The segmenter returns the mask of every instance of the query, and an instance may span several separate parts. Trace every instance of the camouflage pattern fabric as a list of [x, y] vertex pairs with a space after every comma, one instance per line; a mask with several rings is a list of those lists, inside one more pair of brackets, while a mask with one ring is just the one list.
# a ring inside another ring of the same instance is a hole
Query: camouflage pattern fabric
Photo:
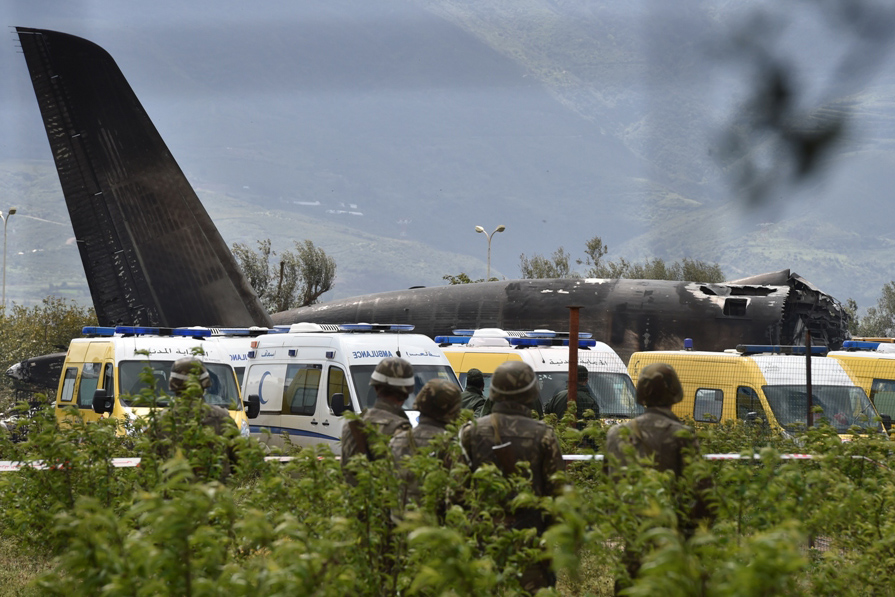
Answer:
[[[579, 383], [577, 387], [577, 406], [576, 415], [579, 421], [586, 419], [584, 413], [588, 410], [593, 410], [596, 415], [588, 419], [599, 418], [600, 412], [598, 401], [591, 391], [589, 385]], [[544, 413], [553, 413], [560, 419], [564, 416], [568, 405], [568, 390], [561, 390], [554, 395], [544, 409]]]
[[[405, 456], [412, 456], [421, 451], [426, 451], [427, 447], [435, 437], [446, 432], [447, 423], [421, 413], [419, 423], [415, 428], [398, 431], [389, 443], [390, 448], [395, 459], [397, 471], [404, 482], [405, 492], [403, 496], [403, 504], [417, 501], [420, 496], [419, 482], [411, 472], [402, 466], [402, 461]], [[442, 459], [446, 468], [450, 468], [451, 464], [447, 454], [432, 454]]]
[[467, 386], [466, 390], [461, 393], [461, 408], [472, 410], [476, 418], [483, 416], [482, 410], [485, 406], [486, 399], [483, 394], [482, 390], [478, 388]]
[[[532, 418], [542, 419], [544, 414], [542, 405], [539, 399], [535, 399], [533, 403], [529, 405], [528, 416]], [[486, 397], [482, 408], [480, 417], [486, 416], [492, 413], [495, 402], [490, 397]]]
[[683, 400], [683, 389], [675, 370], [669, 365], [665, 363], [651, 363], [642, 370], [636, 385], [637, 401], [646, 406], [669, 407]]
[[400, 389], [408, 393], [412, 390], [415, 384], [414, 374], [411, 363], [399, 357], [388, 357], [381, 360], [377, 365], [371, 377], [370, 386], [381, 385], [386, 385]]
[[460, 388], [454, 383], [444, 379], [432, 379], [423, 386], [415, 398], [414, 408], [422, 414], [439, 421], [447, 423], [453, 420], [458, 416], [461, 409], [461, 395]]
[[[678, 417], [667, 407], [647, 407], [643, 414], [624, 424], [613, 426], [607, 434], [606, 453], [617, 458], [620, 465], [625, 465], [624, 445], [629, 444], [633, 445], [639, 457], [653, 457], [657, 470], [672, 470], [677, 476], [682, 473], [684, 465], [684, 451], [689, 447], [691, 454], [698, 454], [699, 446], [692, 429], [682, 423]], [[623, 439], [620, 433], [623, 427], [631, 430], [628, 439]], [[678, 437], [678, 431], [686, 430], [690, 432], [690, 438]]]
[[[401, 406], [379, 397], [372, 407], [364, 411], [361, 417], [362, 421], [359, 431], [364, 432], [364, 427], [375, 427], [379, 433], [388, 436], [393, 436], [397, 431], [411, 428], [410, 422]], [[358, 443], [351, 429], [351, 425], [346, 421], [342, 428], [341, 441], [341, 461], [343, 469], [352, 456], [359, 454], [366, 454], [371, 457]]]
[[[608, 432], [605, 450], [607, 456], [616, 458], [620, 467], [626, 465], [625, 447], [631, 444], [640, 458], [651, 457], [657, 470], [663, 471], [672, 470], [678, 478], [682, 474], [685, 463], [685, 456], [696, 456], [699, 452], [699, 444], [691, 428], [683, 424], [669, 408], [648, 406], [643, 414], [624, 424], [613, 426]], [[712, 520], [713, 515], [702, 495], [711, 485], [710, 478], [695, 488], [695, 501], [679, 506], [679, 528], [686, 538], [693, 535], [700, 519]], [[622, 559], [627, 570], [629, 578], [635, 578], [641, 565], [642, 554], [631, 546], [626, 545]], [[628, 580], [623, 578], [616, 581], [615, 590], [616, 595], [628, 586]], [[627, 429], [629, 433], [623, 434], [622, 429]], [[679, 433], [686, 430], [688, 434]]]
[[[239, 430], [227, 410], [221, 407], [202, 402], [198, 405], [202, 410], [201, 424], [212, 429], [216, 435], [231, 438], [239, 436]], [[177, 419], [181, 410], [173, 408], [166, 408], [159, 417], [158, 432], [158, 438], [171, 440], [173, 447], [179, 446], [183, 438], [178, 436], [185, 422]], [[227, 457], [222, 459], [221, 463], [222, 469], [221, 475], [218, 480], [224, 482], [231, 475], [232, 465], [237, 460], [231, 445], [226, 448]], [[164, 458], [171, 457], [167, 450], [160, 450], [160, 455]], [[202, 471], [194, 471], [199, 475]]]
[[[493, 463], [506, 475], [512, 473], [516, 463], [528, 462], [530, 466], [532, 489], [537, 496], [556, 495], [561, 488], [550, 479], [553, 474], [565, 468], [558, 442], [551, 427], [532, 418], [529, 404], [508, 401], [495, 402], [491, 414], [470, 422], [461, 428], [460, 439], [463, 452], [473, 470], [487, 463]], [[556, 578], [549, 565], [549, 558], [545, 558], [522, 571], [521, 586], [527, 592], [534, 595], [541, 587], [555, 586]], [[550, 524], [550, 519], [543, 511], [533, 508], [517, 508], [504, 522], [513, 528], [535, 528], [540, 536]]]
[[[464, 454], [473, 470], [486, 463], [493, 463], [507, 473], [499, 461], [500, 457], [493, 448], [498, 445], [497, 437], [511, 450], [513, 462], [529, 462], [531, 467], [533, 491], [540, 496], [554, 495], [558, 489], [549, 478], [556, 472], [565, 469], [559, 445], [552, 428], [542, 422], [532, 419], [528, 405], [506, 401], [495, 403], [491, 414], [464, 425], [460, 432], [460, 439]], [[496, 424], [499, 433], [494, 433]]]

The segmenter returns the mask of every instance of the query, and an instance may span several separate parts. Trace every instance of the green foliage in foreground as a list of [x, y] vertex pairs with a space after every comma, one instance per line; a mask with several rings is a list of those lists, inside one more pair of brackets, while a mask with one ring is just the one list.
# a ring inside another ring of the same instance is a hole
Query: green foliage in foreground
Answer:
[[[14, 445], [0, 438], [0, 460], [38, 459], [63, 465], [60, 469], [0, 473], [0, 533], [39, 558], [51, 556], [51, 568], [36, 580], [40, 594], [55, 595], [426, 595], [518, 594], [520, 571], [546, 553], [559, 573], [558, 594], [611, 594], [613, 577], [623, 574], [622, 545], [640, 546], [648, 555], [629, 595], [732, 595], [789, 594], [854, 595], [887, 593], [895, 554], [895, 522], [889, 514], [895, 504], [895, 463], [888, 440], [861, 436], [842, 444], [829, 426], [810, 430], [796, 444], [743, 425], [702, 426], [698, 429], [704, 452], [729, 451], [733, 445], [760, 458], [747, 462], [694, 460], [682, 481], [647, 467], [631, 466], [621, 478], [609, 478], [599, 463], [575, 462], [566, 472], [568, 486], [557, 498], [538, 498], [527, 491], [525, 479], [504, 479], [493, 466], [470, 472], [451, 436], [444, 436], [455, 465], [445, 470], [440, 460], [422, 452], [405, 464], [421, 479], [422, 503], [405, 508], [399, 501], [399, 478], [390, 459], [353, 461], [357, 486], [346, 485], [339, 463], [326, 448], [297, 450], [289, 463], [264, 461], [262, 448], [249, 439], [208, 437], [197, 423], [177, 441], [154, 439], [164, 418], [155, 417], [118, 436], [113, 422], [58, 426], [49, 410], [33, 421], [27, 443]], [[676, 510], [693, 498], [688, 489], [705, 476], [714, 480], [709, 496], [718, 509], [715, 524], [685, 540], [676, 530]], [[541, 540], [528, 530], [507, 530], [501, 522], [513, 508], [535, 504], [551, 513], [555, 523]], [[223, 484], [213, 463], [224, 453], [221, 441], [228, 441], [237, 456], [235, 471]], [[568, 452], [581, 440], [582, 433], [551, 417]], [[113, 468], [111, 457], [140, 455], [146, 459], [139, 468]], [[795, 451], [825, 455], [816, 461], [783, 461], [780, 454]], [[582, 432], [599, 446], [605, 438], [606, 428], [598, 422]]]

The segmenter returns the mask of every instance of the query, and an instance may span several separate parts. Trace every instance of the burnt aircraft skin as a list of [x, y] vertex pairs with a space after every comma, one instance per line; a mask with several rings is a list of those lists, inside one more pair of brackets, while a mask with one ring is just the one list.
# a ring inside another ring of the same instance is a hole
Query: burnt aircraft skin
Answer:
[[59, 32], [19, 27], [17, 29], [66, 201], [97, 316], [100, 325], [130, 324], [171, 327], [197, 325], [270, 326], [270, 318], [238, 267], [230, 251], [115, 62], [105, 50], [87, 40]]
[[20, 382], [45, 389], [57, 389], [66, 355], [65, 351], [31, 358], [12, 365], [6, 372], [7, 376]]
[[806, 330], [811, 330], [814, 345], [839, 346], [846, 337], [848, 316], [836, 300], [810, 285], [799, 276], [786, 270], [767, 275], [778, 284], [752, 284], [751, 279], [722, 284], [626, 279], [551, 279], [517, 280], [392, 291], [324, 303], [272, 315], [273, 322], [280, 325], [303, 321], [336, 323], [363, 322], [413, 323], [416, 332], [431, 335], [448, 334], [454, 329], [483, 328], [568, 330], [570, 306], [580, 306], [579, 327], [612, 346], [625, 361], [634, 351], [649, 350], [682, 349], [684, 338], [691, 338], [699, 350], [723, 350], [744, 343], [767, 344], [804, 344]]

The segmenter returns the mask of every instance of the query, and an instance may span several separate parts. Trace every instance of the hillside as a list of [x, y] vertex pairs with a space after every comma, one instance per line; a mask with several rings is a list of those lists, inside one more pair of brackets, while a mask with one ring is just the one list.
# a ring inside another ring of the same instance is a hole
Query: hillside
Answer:
[[[623, 6], [604, 1], [386, 0], [373, 4], [342, 0], [321, 6], [272, 3], [264, 13], [205, 19], [201, 1], [170, 16], [163, 6], [148, 12], [142, 26], [129, 26], [127, 6], [109, 4], [105, 22], [86, 24], [72, 7], [54, 17], [23, 4], [16, 12], [21, 24], [67, 31], [101, 44], [116, 59], [228, 243], [271, 237], [279, 250], [307, 237], [336, 257], [340, 273], [330, 299], [416, 285], [440, 285], [445, 273], [484, 277], [486, 241], [473, 227], [508, 226], [493, 242], [492, 271], [509, 279], [518, 275], [518, 254], [551, 253], [561, 245], [577, 258], [589, 237], [601, 236], [611, 249], [610, 258], [687, 257], [719, 262], [729, 279], [788, 267], [840, 299], [855, 298], [863, 308], [874, 303], [880, 287], [893, 277], [888, 184], [893, 158], [892, 72], [885, 64], [830, 108], [848, 112], [848, 137], [827, 160], [821, 176], [778, 188], [767, 206], [750, 210], [729, 184], [730, 163], [718, 151], [718, 137], [737, 117], [736, 106], [755, 79], [723, 58], [710, 57], [705, 44], [753, 6], [751, 2], [685, 2], [670, 16], [654, 3]], [[4, 56], [12, 84], [2, 90], [3, 113], [22, 107], [0, 145], [0, 188], [21, 210], [10, 222], [8, 294], [15, 301], [35, 300], [64, 283], [66, 295], [86, 297], [83, 276], [47, 148], [21, 55]], [[799, 29], [788, 43], [810, 55], [819, 40]], [[823, 70], [826, 53], [814, 49]]]

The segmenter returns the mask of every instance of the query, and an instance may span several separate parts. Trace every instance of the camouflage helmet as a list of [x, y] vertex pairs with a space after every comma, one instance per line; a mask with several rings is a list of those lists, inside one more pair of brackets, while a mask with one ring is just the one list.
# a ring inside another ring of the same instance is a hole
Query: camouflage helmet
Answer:
[[484, 388], [484, 375], [479, 369], [475, 368], [471, 368], [467, 373], [466, 378], [466, 383], [467, 387]]
[[490, 396], [494, 402], [509, 401], [525, 404], [534, 404], [534, 400], [539, 400], [539, 386], [537, 377], [533, 369], [527, 364], [521, 361], [507, 361], [497, 367], [491, 379]]
[[450, 422], [457, 417], [461, 409], [460, 390], [456, 384], [444, 379], [432, 379], [425, 384], [416, 396], [414, 408], [422, 414], [444, 423]]
[[677, 374], [669, 364], [659, 362], [650, 364], [643, 368], [637, 382], [637, 402], [645, 406], [669, 407], [683, 400], [683, 389]]
[[412, 392], [415, 382], [413, 368], [409, 362], [399, 357], [388, 357], [381, 360], [377, 365], [371, 376], [370, 383], [371, 386], [385, 386], [408, 395]]
[[203, 389], [207, 389], [211, 384], [211, 380], [208, 372], [203, 362], [199, 359], [195, 357], [185, 357], [175, 361], [172, 365], [169, 377], [169, 388], [172, 392], [179, 393], [185, 389], [190, 375], [196, 375], [200, 384]]

